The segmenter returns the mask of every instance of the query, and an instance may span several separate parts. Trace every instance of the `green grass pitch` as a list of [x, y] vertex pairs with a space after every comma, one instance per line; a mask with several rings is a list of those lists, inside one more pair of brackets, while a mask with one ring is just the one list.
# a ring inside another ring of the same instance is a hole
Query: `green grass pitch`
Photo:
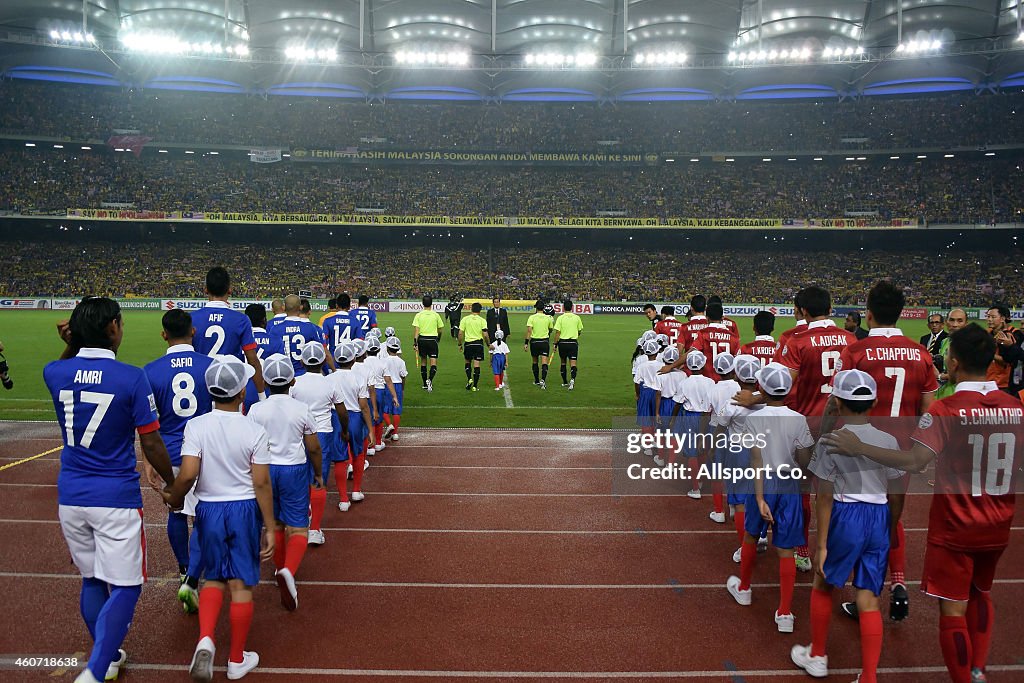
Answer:
[[[432, 393], [423, 392], [411, 344], [411, 314], [379, 314], [379, 326], [394, 326], [403, 342], [403, 352], [409, 371], [402, 426], [463, 427], [610, 428], [614, 416], [628, 416], [634, 413], [633, 390], [630, 375], [630, 359], [636, 337], [650, 326], [641, 315], [585, 316], [576, 389], [570, 393], [560, 386], [557, 358], [553, 359], [546, 392], [533, 385], [529, 354], [521, 349], [527, 314], [510, 314], [513, 333], [509, 343], [511, 351], [507, 376], [512, 406], [507, 406], [504, 392], [495, 392], [489, 361], [482, 363], [480, 392], [465, 391], [464, 362], [454, 340], [447, 336], [441, 342], [438, 373]], [[0, 391], [0, 420], [56, 420], [54, 409], [42, 380], [42, 366], [59, 355], [63, 346], [56, 333], [55, 323], [68, 313], [48, 311], [0, 311], [0, 340], [5, 346], [14, 385], [13, 391]], [[166, 346], [160, 336], [160, 311], [128, 311], [124, 313], [125, 327], [124, 341], [118, 355], [120, 360], [140, 366], [162, 354]], [[903, 321], [904, 332], [915, 340], [927, 332], [924, 320]], [[744, 343], [753, 337], [750, 318], [737, 319]], [[778, 319], [776, 334], [792, 326], [792, 318]]]

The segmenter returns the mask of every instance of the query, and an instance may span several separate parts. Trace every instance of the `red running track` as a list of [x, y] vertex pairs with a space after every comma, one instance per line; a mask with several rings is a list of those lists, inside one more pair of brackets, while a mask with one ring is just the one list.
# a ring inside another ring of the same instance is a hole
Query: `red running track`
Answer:
[[[269, 567], [265, 567], [249, 646], [261, 653], [261, 667], [245, 680], [453, 680], [616, 680], [803, 681], [788, 659], [790, 645], [808, 641], [808, 575], [799, 575], [795, 602], [796, 634], [777, 634], [772, 618], [777, 592], [777, 563], [773, 554], [759, 556], [753, 606], [739, 608], [723, 589], [737, 540], [729, 528], [709, 522], [710, 496], [699, 502], [678, 495], [612, 496], [611, 436], [599, 433], [564, 433], [408, 430], [399, 444], [375, 457], [366, 476], [367, 499], [345, 514], [329, 507], [325, 520], [326, 546], [311, 548], [299, 573], [300, 609], [292, 615], [281, 610]], [[79, 581], [56, 523], [57, 452], [0, 471], [0, 523], [4, 539], [0, 576], [9, 615], [26, 615], [0, 631], [0, 660], [18, 654], [85, 654], [91, 643], [76, 611]], [[163, 528], [165, 512], [154, 493], [145, 492], [151, 575], [126, 644], [130, 659], [121, 681], [184, 681], [197, 629], [195, 618], [182, 615], [175, 599], [176, 571]], [[886, 626], [882, 680], [944, 681], [934, 601], [912, 591], [912, 619]], [[997, 618], [989, 681], [1024, 681], [1021, 617], [1013, 608], [1024, 599], [1024, 526], [1015, 529], [994, 590]], [[54, 426], [0, 424], [0, 468], [59, 445]], [[853, 680], [860, 659], [856, 624], [836, 616], [830, 641], [831, 680]], [[908, 502], [908, 579], [920, 576], [929, 491], [921, 481]], [[0, 680], [73, 680], [74, 672], [0, 670]]]

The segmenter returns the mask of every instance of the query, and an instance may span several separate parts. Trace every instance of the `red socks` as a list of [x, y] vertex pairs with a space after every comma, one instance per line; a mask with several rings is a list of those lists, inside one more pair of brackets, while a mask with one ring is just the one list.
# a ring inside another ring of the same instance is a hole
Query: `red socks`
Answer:
[[341, 502], [348, 502], [347, 483], [347, 470], [349, 465], [353, 463], [353, 459], [350, 454], [350, 458], [346, 461], [335, 463], [334, 471], [336, 483], [340, 496]]
[[966, 617], [940, 616], [939, 624], [940, 628], [940, 644], [944, 660], [952, 683], [970, 683], [971, 677], [972, 648], [968, 630]]
[[354, 470], [353, 483], [353, 492], [357, 492], [361, 491], [361, 487], [363, 476], [363, 467], [366, 457], [365, 452], [359, 454], [354, 460], [353, 465]]
[[717, 513], [724, 513], [724, 487], [722, 481], [712, 481], [712, 492], [714, 511]]
[[860, 683], [877, 683], [877, 669], [882, 647], [883, 635], [883, 627], [881, 613], [877, 611], [866, 612], [860, 611], [859, 616], [859, 621], [861, 641], [862, 669], [859, 679]]
[[737, 509], [734, 514], [734, 520], [735, 528], [738, 534], [739, 542], [742, 544], [745, 532], [745, 509]]
[[275, 568], [279, 569], [285, 566], [286, 546], [285, 529], [275, 529], [275, 546], [273, 560]]
[[[791, 614], [791, 607], [795, 584], [796, 572], [795, 558], [791, 557], [785, 557], [779, 559], [780, 589], [780, 599], [779, 603], [778, 614], [783, 615]], [[754, 547], [756, 553], [756, 544]]]
[[251, 625], [254, 611], [253, 602], [232, 602], [230, 609], [231, 635], [229, 662], [242, 663], [244, 648]]
[[391, 422], [394, 427], [394, 430], [393, 434], [397, 434], [398, 432], [401, 419], [401, 415], [391, 415]]
[[308, 546], [308, 535], [303, 533], [288, 536], [286, 548], [286, 557], [284, 565], [291, 573], [294, 577], [297, 575], [298, 569], [305, 554]]
[[383, 443], [383, 433], [385, 426], [383, 422], [381, 422], [374, 426], [374, 439], [375, 445]]
[[906, 563], [905, 540], [905, 535], [903, 523], [899, 521], [896, 527], [896, 533], [897, 545], [891, 547], [889, 555], [889, 563], [891, 584], [905, 584], [905, 567]]
[[199, 630], [200, 640], [207, 637], [214, 639], [216, 627], [224, 596], [223, 588], [206, 585], [199, 593]]
[[989, 593], [976, 590], [972, 586], [966, 617], [972, 652], [971, 667], [984, 670], [990, 649], [994, 616], [993, 604]]
[[812, 588], [810, 604], [811, 640], [811, 656], [818, 657], [826, 655], [827, 640], [832, 609], [832, 597], [831, 592]]
[[756, 543], [751, 543], [743, 542], [741, 546], [740, 590], [749, 590], [751, 584], [756, 556]]
[[[310, 528], [314, 530], [320, 530], [323, 516], [325, 510], [327, 493], [326, 488], [322, 488], [318, 489], [310, 486], [310, 505], [311, 515]], [[336, 473], [338, 468], [335, 467]]]

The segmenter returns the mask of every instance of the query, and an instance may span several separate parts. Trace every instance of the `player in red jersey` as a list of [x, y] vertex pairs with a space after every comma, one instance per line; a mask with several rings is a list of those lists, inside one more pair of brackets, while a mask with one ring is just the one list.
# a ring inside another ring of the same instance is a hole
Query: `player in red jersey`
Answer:
[[[841, 352], [839, 370], [859, 369], [870, 375], [877, 385], [877, 402], [868, 415], [883, 419], [876, 422], [878, 427], [896, 437], [902, 449], [909, 447], [912, 429], [904, 421], [884, 419], [918, 417], [928, 410], [938, 386], [931, 356], [924, 346], [905, 337], [896, 325], [905, 304], [904, 293], [889, 281], [880, 281], [868, 292], [867, 305], [868, 336], [853, 343]], [[895, 538], [890, 548], [889, 559], [891, 603], [890, 618], [896, 621], [904, 620], [909, 614], [909, 599], [905, 584], [905, 542], [903, 524], [897, 519]], [[842, 610], [851, 617], [856, 617], [856, 603], [843, 603]], [[903, 477], [905, 491], [910, 478]], [[901, 502], [895, 509], [904, 508]], [[831, 428], [823, 424], [823, 431]]]
[[683, 322], [676, 319], [674, 315], [675, 310], [674, 306], [668, 305], [662, 307], [660, 319], [654, 325], [654, 330], [656, 334], [665, 334], [669, 340], [669, 344], [675, 346], [678, 342], [685, 326]]
[[729, 329], [722, 321], [723, 313], [723, 305], [719, 302], [712, 302], [707, 304], [706, 313], [709, 324], [698, 332], [694, 337], [691, 348], [702, 352], [709, 361], [705, 374], [717, 382], [720, 378], [719, 374], [714, 370], [714, 361], [722, 353], [737, 354], [740, 344], [739, 334]]
[[686, 351], [690, 348], [695, 334], [708, 325], [708, 321], [705, 313], [707, 304], [707, 300], [703, 295], [697, 294], [690, 299], [690, 309], [687, 315], [688, 321], [684, 326], [678, 344], [681, 358], [685, 358]]
[[780, 362], [781, 354], [789, 339], [792, 335], [806, 330], [807, 321], [802, 306], [801, 291], [797, 292], [794, 298], [794, 311], [795, 325], [781, 333], [778, 341], [779, 345], [776, 355], [771, 359], [775, 362]]
[[775, 316], [771, 312], [761, 310], [753, 317], [753, 328], [756, 336], [753, 341], [741, 346], [740, 354], [752, 355], [758, 358], [763, 365], [771, 362], [779, 348], [779, 343], [771, 336], [774, 329]]
[[934, 460], [936, 477], [929, 518], [922, 591], [939, 599], [939, 642], [950, 678], [955, 683], [976, 683], [986, 680], [984, 672], [993, 632], [994, 608], [990, 594], [998, 561], [1008, 545], [1015, 504], [1015, 477], [1024, 449], [1024, 405], [984, 378], [997, 349], [991, 335], [974, 323], [951, 335], [946, 366], [957, 391], [951, 396], [935, 401], [921, 418], [912, 438], [914, 445], [908, 450], [891, 450], [865, 445], [848, 429], [825, 434], [821, 442], [842, 455], [861, 454], [881, 464], [910, 471], [921, 471]]
[[801, 300], [800, 310], [804, 312], [807, 322], [806, 330], [798, 334], [791, 335], [780, 353], [779, 362], [791, 370], [794, 376], [795, 411], [809, 418], [822, 416], [831, 393], [831, 378], [835, 374], [842, 351], [856, 340], [855, 335], [837, 327], [829, 316], [831, 312], [831, 301], [828, 291], [820, 287], [813, 286], [803, 289], [799, 296]]
[[[739, 335], [739, 328], [735, 320], [723, 315], [721, 322], [729, 329]], [[709, 305], [713, 303], [723, 304], [724, 309], [724, 305], [722, 299], [719, 295], [710, 295], [707, 300], [707, 304]]]

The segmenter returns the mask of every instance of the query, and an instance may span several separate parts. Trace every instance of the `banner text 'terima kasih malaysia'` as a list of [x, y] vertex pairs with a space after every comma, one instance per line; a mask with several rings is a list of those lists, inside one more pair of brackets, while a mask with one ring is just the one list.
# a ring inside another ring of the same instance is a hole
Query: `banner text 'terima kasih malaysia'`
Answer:
[[912, 219], [838, 218], [785, 219], [781, 218], [681, 218], [623, 217], [444, 216], [396, 215], [368, 212], [346, 213], [299, 213], [168, 211], [115, 208], [73, 208], [66, 211], [67, 218], [112, 221], [306, 224], [339, 225], [365, 225], [423, 227], [437, 226], [464, 227], [635, 228], [810, 228], [815, 229], [878, 228], [913, 227]]

